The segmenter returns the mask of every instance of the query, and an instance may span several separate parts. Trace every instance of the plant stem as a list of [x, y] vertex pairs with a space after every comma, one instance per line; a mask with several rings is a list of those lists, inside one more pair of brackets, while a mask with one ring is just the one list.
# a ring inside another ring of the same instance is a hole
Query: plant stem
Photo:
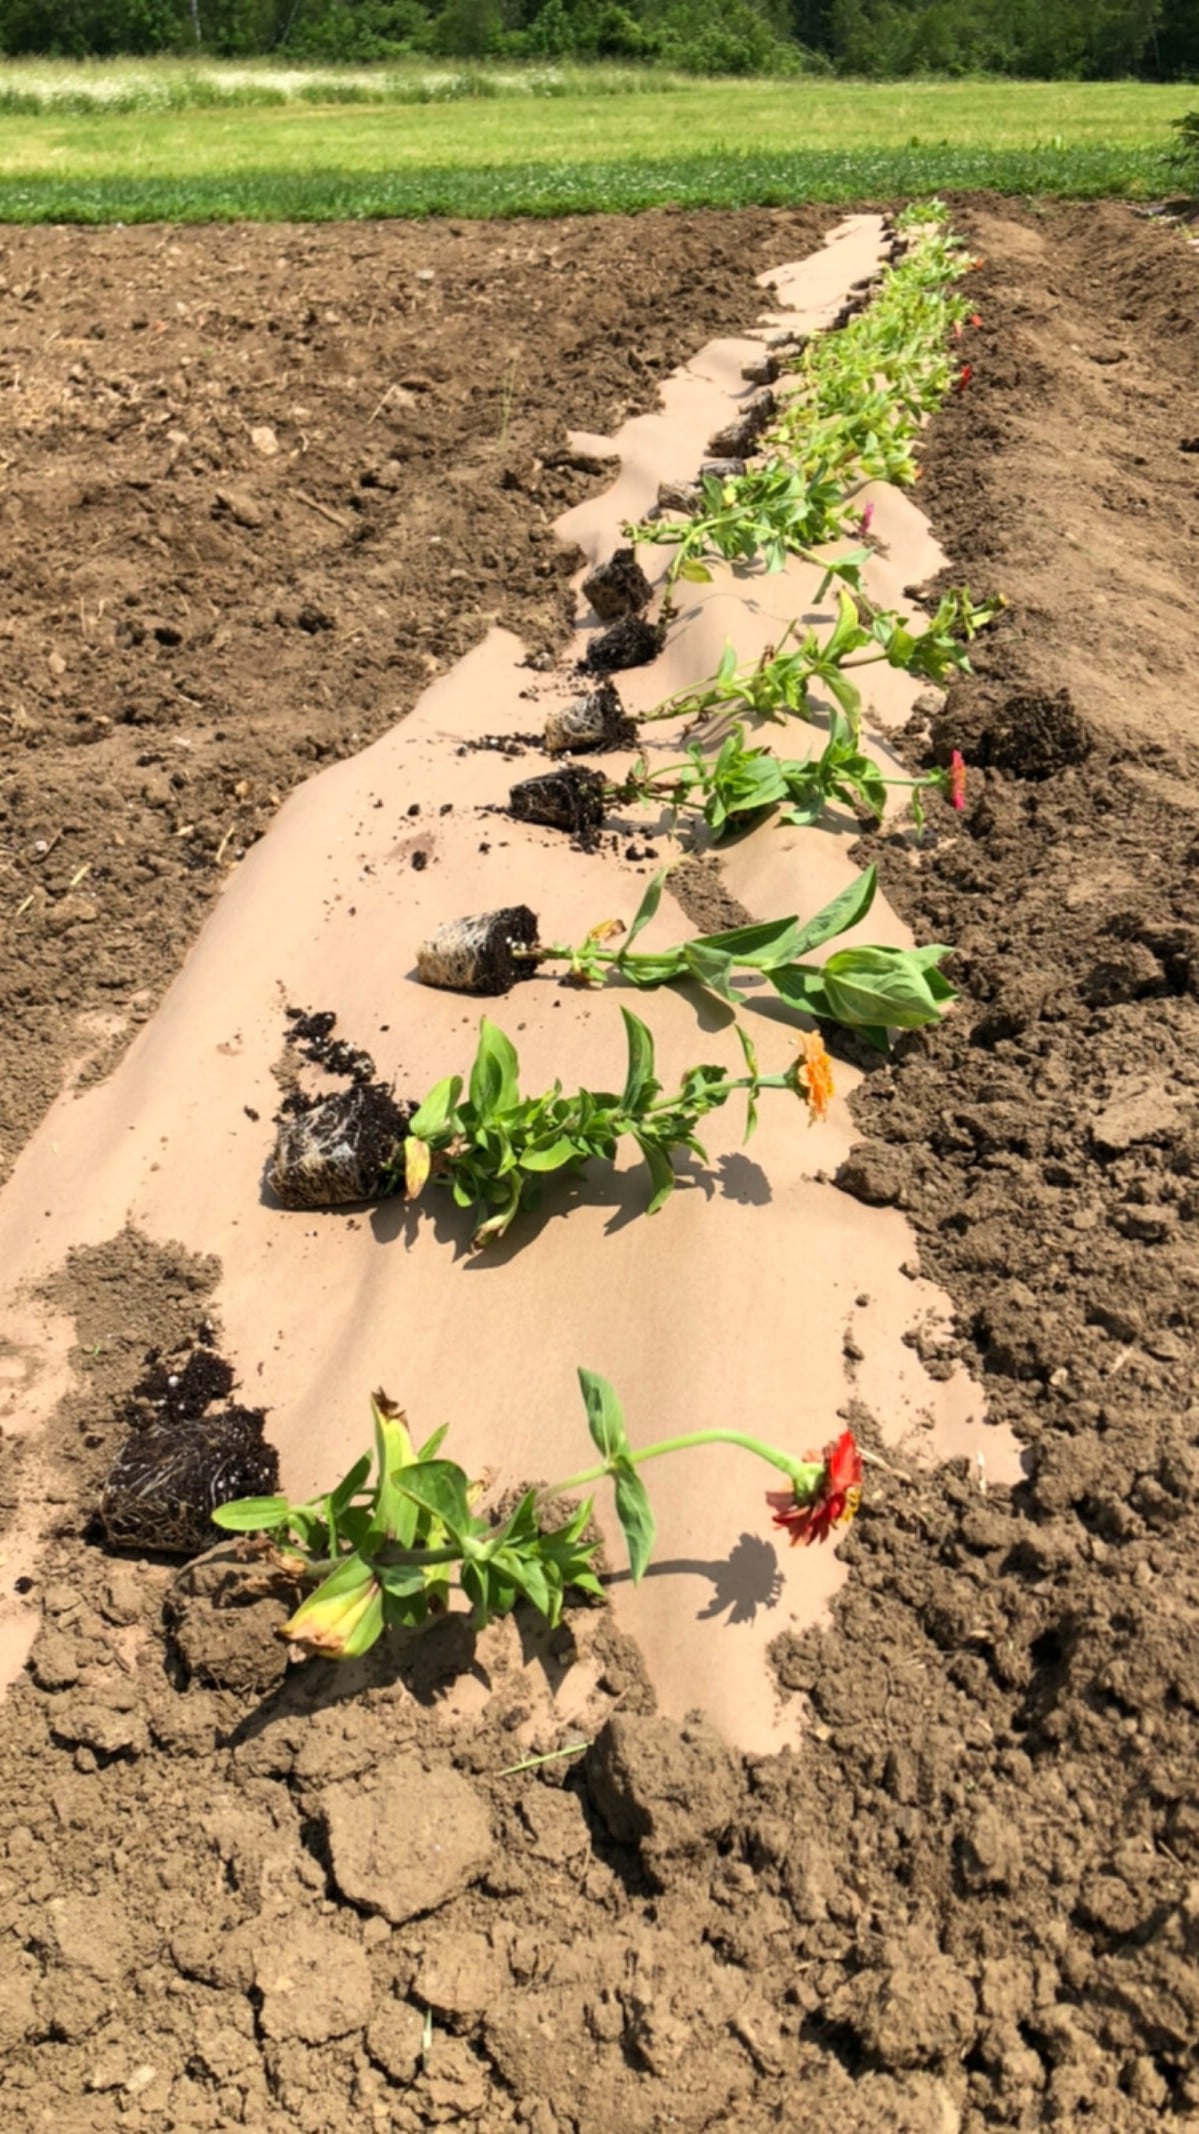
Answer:
[[[679, 1435], [623, 1455], [636, 1467], [649, 1460], [682, 1450], [715, 1443], [729, 1444], [749, 1451], [792, 1479], [800, 1469], [813, 1466], [819, 1462], [800, 1461], [745, 1433], [722, 1429], [713, 1429]], [[606, 1461], [545, 1489], [538, 1494], [543, 1498], [577, 1491], [613, 1473], [612, 1463]]]

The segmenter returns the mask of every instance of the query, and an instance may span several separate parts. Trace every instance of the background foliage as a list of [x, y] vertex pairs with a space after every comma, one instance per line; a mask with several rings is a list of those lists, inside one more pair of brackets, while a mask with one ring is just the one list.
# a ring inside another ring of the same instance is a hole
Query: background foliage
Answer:
[[224, 57], [268, 54], [321, 61], [368, 62], [418, 53], [460, 58], [648, 60], [696, 73], [750, 74], [834, 71], [876, 78], [984, 72], [1044, 79], [1094, 79], [1136, 76], [1162, 80], [1199, 79], [1199, 0], [0, 0], [0, 52], [12, 56], [102, 57], [181, 51]]

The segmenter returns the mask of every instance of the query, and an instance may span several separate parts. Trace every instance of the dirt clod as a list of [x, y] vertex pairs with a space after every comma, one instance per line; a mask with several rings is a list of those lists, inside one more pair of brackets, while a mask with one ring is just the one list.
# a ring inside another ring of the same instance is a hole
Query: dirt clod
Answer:
[[386, 1085], [354, 1083], [349, 1088], [310, 1100], [280, 1120], [274, 1150], [266, 1170], [266, 1182], [283, 1207], [297, 1209], [333, 1208], [376, 1201], [395, 1191], [402, 1161], [402, 1151], [415, 1105], [398, 1102]]
[[448, 990], [498, 998], [515, 984], [536, 974], [536, 959], [517, 952], [538, 945], [538, 918], [529, 907], [521, 905], [446, 922], [417, 948], [416, 967], [421, 983]]
[[610, 625], [590, 642], [583, 665], [591, 673], [605, 674], [650, 663], [657, 657], [662, 645], [662, 630], [660, 625], [651, 623], [643, 616], [629, 615]]
[[599, 688], [548, 712], [545, 728], [545, 746], [550, 755], [619, 749], [633, 745], [637, 735], [636, 724], [626, 713], [614, 685], [605, 681]]
[[619, 548], [584, 580], [582, 591], [600, 622], [610, 623], [624, 616], [639, 614], [650, 603], [652, 588], [631, 547], [625, 546]]
[[484, 1873], [493, 1851], [493, 1833], [486, 1805], [465, 1778], [448, 1769], [426, 1770], [415, 1756], [395, 1756], [374, 1769], [368, 1786], [357, 1784], [328, 1787], [320, 1798], [320, 1813], [326, 1830], [333, 1875], [341, 1894], [347, 1901], [398, 1925], [440, 1909]]
[[606, 806], [607, 782], [603, 774], [584, 766], [570, 766], [555, 772], [520, 782], [511, 788], [509, 794], [509, 811], [518, 820], [562, 830], [591, 844], [603, 824]]

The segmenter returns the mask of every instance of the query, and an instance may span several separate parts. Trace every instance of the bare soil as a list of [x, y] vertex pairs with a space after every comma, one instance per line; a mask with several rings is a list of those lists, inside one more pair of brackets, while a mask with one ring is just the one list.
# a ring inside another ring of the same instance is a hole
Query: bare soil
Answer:
[[[189, 1568], [104, 1554], [92, 1514], [150, 1346], [185, 1361], [201, 1345], [214, 1269], [127, 1235], [62, 1272], [78, 1317], [81, 1387], [51, 1433], [57, 1531], [38, 1582], [45, 1620], [27, 1675], [0, 1710], [0, 2027], [8, 2119], [21, 2128], [325, 2131], [466, 2125], [552, 2134], [831, 2127], [854, 2134], [1199, 2124], [1199, 1422], [1192, 1389], [1199, 1296], [1199, 747], [1191, 691], [1198, 666], [1199, 260], [1177, 234], [1118, 206], [1022, 208], [972, 200], [956, 217], [983, 255], [972, 381], [931, 430], [921, 492], [958, 577], [1011, 603], [933, 730], [913, 724], [914, 762], [960, 745], [972, 763], [969, 810], [919, 855], [886, 836], [863, 842], [919, 934], [956, 941], [961, 1010], [868, 1076], [844, 1189], [909, 1212], [925, 1270], [953, 1297], [958, 1344], [1028, 1449], [1028, 1479], [1010, 1494], [952, 1467], [912, 1484], [871, 1478], [832, 1631], [776, 1646], [779, 1681], [809, 1718], [797, 1753], [737, 1760], [706, 1729], [658, 1719], [634, 1650], [610, 1631], [604, 1676], [617, 1713], [588, 1752], [506, 1776], [522, 1714], [495, 1677], [475, 1725], [446, 1729], [436, 1705], [476, 1660], [461, 1624], [340, 1673], [287, 1668], [274, 1633], [287, 1596], [234, 1583], [220, 1557]], [[4, 240], [6, 637], [4, 1128], [11, 1157], [81, 1048], [80, 1015], [147, 1013], [221, 878], [297, 777], [374, 735], [496, 615], [548, 647], [566, 612], [549, 519], [599, 475], [568, 462], [564, 426], [605, 428], [692, 346], [754, 314], [751, 270], [804, 248], [821, 217], [805, 212], [455, 230], [36, 233]], [[32, 1469], [8, 1447], [5, 1494], [15, 1504]]]

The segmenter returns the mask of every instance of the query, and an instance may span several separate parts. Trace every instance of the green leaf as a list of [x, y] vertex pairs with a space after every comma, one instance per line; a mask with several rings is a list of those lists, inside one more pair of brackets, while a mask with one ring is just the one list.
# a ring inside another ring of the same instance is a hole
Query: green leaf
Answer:
[[286, 1524], [291, 1507], [287, 1496], [276, 1495], [237, 1499], [213, 1508], [210, 1516], [217, 1527], [234, 1532], [255, 1532], [270, 1531]]
[[873, 902], [877, 884], [877, 869], [873, 865], [800, 928], [792, 944], [788, 961], [795, 961], [847, 930], [867, 915]]
[[743, 1054], [747, 1070], [751, 1076], [757, 1077], [760, 1072], [757, 1053], [751, 1036], [739, 1022], [734, 1026]]
[[634, 1132], [634, 1138], [650, 1171], [653, 1191], [646, 1213], [651, 1214], [657, 1212], [669, 1197], [675, 1186], [675, 1175], [668, 1151], [658, 1141], [646, 1135]]
[[824, 677], [826, 685], [849, 720], [855, 737], [860, 727], [861, 699], [859, 688], [843, 672], [830, 673]]
[[788, 965], [773, 969], [768, 973], [769, 983], [784, 1001], [797, 1011], [825, 1016], [830, 1014], [826, 999], [822, 972], [802, 965]]
[[386, 1593], [394, 1597], [404, 1597], [424, 1592], [426, 1585], [426, 1575], [424, 1567], [417, 1565], [388, 1565], [376, 1563], [374, 1567], [375, 1575]]
[[733, 1005], [740, 1005], [745, 996], [733, 988], [731, 981], [735, 961], [731, 956], [699, 942], [692, 942], [684, 945], [683, 954], [688, 971], [702, 984], [720, 998]]
[[880, 1025], [893, 1028], [915, 1028], [939, 1021], [940, 1007], [916, 954], [907, 950], [876, 948], [849, 949], [832, 956], [822, 970], [831, 1015], [847, 1026]]
[[532, 1551], [505, 1547], [495, 1553], [493, 1560], [497, 1569], [544, 1615], [551, 1615], [554, 1607], [545, 1569]]
[[513, 1106], [519, 1095], [517, 1054], [511, 1042], [487, 1017], [481, 1021], [479, 1043], [471, 1073], [469, 1091], [470, 1102], [481, 1120], [488, 1120]]
[[613, 1460], [628, 1453], [628, 1442], [622, 1407], [618, 1396], [609, 1381], [598, 1374], [579, 1366], [578, 1377], [586, 1409], [589, 1432], [596, 1447], [605, 1460]]
[[623, 962], [628, 950], [640, 933], [650, 922], [658, 910], [669, 869], [661, 869], [654, 875], [647, 887], [616, 960], [617, 964]]
[[445, 1129], [458, 1102], [463, 1086], [461, 1076], [443, 1078], [428, 1094], [409, 1124], [409, 1134], [421, 1139], [432, 1140]]
[[654, 1080], [655, 1051], [652, 1035], [645, 1023], [623, 1006], [621, 1011], [625, 1026], [628, 1054], [628, 1062], [625, 1083], [620, 1101], [622, 1110], [636, 1112], [649, 1092], [656, 1093], [657, 1085]]
[[551, 1172], [564, 1167], [579, 1157], [579, 1151], [574, 1140], [567, 1136], [562, 1136], [539, 1148], [526, 1149], [521, 1152], [519, 1162], [525, 1171], [538, 1174]]
[[353, 1499], [365, 1482], [371, 1471], [372, 1461], [370, 1453], [362, 1455], [330, 1495], [328, 1501], [328, 1513], [331, 1522], [335, 1524], [340, 1520]]
[[460, 1542], [471, 1534], [475, 1525], [469, 1506], [467, 1478], [463, 1470], [453, 1462], [436, 1460], [416, 1463], [403, 1469], [395, 1479], [397, 1488], [413, 1502], [439, 1519], [455, 1542]]
[[834, 629], [823, 648], [824, 657], [835, 664], [849, 651], [857, 648], [858, 644], [866, 639], [867, 633], [861, 628], [857, 606], [849, 592], [842, 588], [838, 592], [838, 619]]
[[640, 1583], [652, 1557], [656, 1528], [645, 1485], [629, 1459], [617, 1468], [615, 1475], [615, 1501], [617, 1514], [625, 1537], [634, 1584]]
[[677, 578], [696, 583], [710, 583], [712, 579], [712, 571], [697, 559], [687, 558], [681, 562], [675, 574]]
[[790, 916], [696, 938], [686, 946], [690, 949], [713, 950], [727, 955], [732, 964], [767, 971], [777, 962], [790, 961], [799, 952], [796, 947], [798, 921]]

